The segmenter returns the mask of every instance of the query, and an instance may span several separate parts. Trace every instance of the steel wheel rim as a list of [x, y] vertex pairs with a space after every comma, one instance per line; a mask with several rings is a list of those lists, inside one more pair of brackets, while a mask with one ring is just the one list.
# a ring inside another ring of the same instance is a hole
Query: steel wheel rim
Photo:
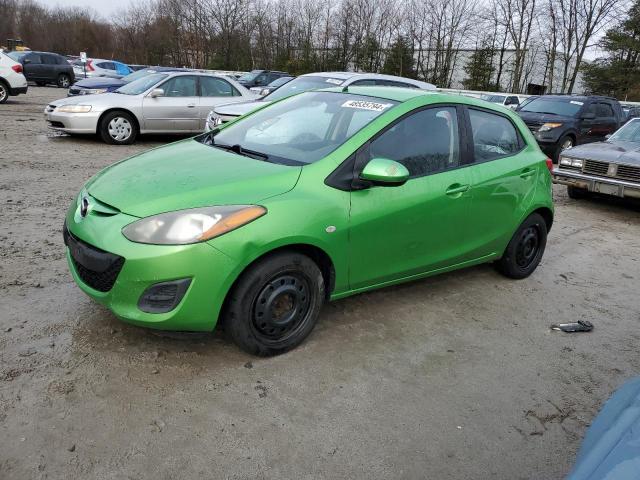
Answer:
[[538, 228], [535, 226], [530, 226], [521, 232], [516, 248], [515, 260], [518, 267], [525, 269], [529, 267], [534, 261], [538, 254], [540, 247], [540, 234]]
[[312, 303], [312, 295], [311, 284], [305, 275], [295, 272], [289, 272], [276, 275], [264, 285], [256, 297], [253, 306], [251, 316], [251, 327], [255, 335], [259, 337], [264, 343], [277, 343], [287, 340], [305, 327], [309, 320]]
[[110, 137], [117, 141], [121, 142], [127, 140], [131, 136], [132, 130], [132, 125], [126, 118], [122, 117], [115, 117], [109, 122], [108, 126], [108, 130]]
[[567, 139], [562, 143], [561, 148], [561, 150], [565, 150], [573, 147], [573, 142], [571, 139]]

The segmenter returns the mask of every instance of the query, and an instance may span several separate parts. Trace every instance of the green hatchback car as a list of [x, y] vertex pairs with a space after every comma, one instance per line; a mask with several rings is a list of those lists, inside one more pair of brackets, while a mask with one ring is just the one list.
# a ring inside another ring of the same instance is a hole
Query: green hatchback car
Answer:
[[553, 218], [550, 163], [518, 116], [501, 107], [471, 98], [389, 87], [349, 87], [303, 93], [266, 106], [206, 134], [143, 153], [106, 168], [88, 181], [66, 214], [64, 237], [70, 270], [79, 287], [126, 322], [151, 328], [185, 331], [211, 331], [220, 322], [237, 346], [255, 355], [281, 354], [300, 344], [315, 327], [323, 303], [365, 291], [486, 262], [495, 262], [499, 271], [511, 278], [525, 278], [535, 270], [542, 257]]

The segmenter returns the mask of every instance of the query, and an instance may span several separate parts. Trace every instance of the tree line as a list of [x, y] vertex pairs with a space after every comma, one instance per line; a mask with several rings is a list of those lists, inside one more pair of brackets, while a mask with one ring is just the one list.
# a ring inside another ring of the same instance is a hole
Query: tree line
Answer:
[[525, 92], [535, 67], [543, 63], [543, 80], [548, 92], [573, 92], [587, 51], [604, 32], [626, 17], [627, 0], [151, 0], [137, 2], [108, 20], [89, 10], [77, 8], [46, 7], [35, 0], [0, 0], [0, 45], [8, 38], [21, 38], [30, 48], [69, 54], [87, 51], [91, 57], [118, 59], [129, 63], [234, 70], [261, 68], [284, 70], [296, 75], [314, 71], [356, 70], [388, 73], [421, 79], [448, 88], [462, 75], [464, 86], [468, 89]]

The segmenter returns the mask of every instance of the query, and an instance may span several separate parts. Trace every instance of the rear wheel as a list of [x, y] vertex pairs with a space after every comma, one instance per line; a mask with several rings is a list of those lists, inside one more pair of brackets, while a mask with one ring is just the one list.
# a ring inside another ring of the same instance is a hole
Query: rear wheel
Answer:
[[573, 186], [567, 186], [567, 192], [568, 196], [572, 199], [581, 199], [585, 198], [589, 195], [589, 191], [585, 189], [580, 188]]
[[138, 133], [137, 125], [132, 115], [126, 112], [120, 111], [115, 111], [107, 114], [101, 119], [99, 127], [99, 133], [104, 142], [111, 144], [120, 145], [133, 144]]
[[226, 332], [241, 349], [252, 354], [262, 356], [270, 356], [287, 352], [302, 343], [316, 325], [325, 294], [324, 280], [319, 268], [309, 257], [295, 252], [282, 252], [267, 257], [250, 267], [240, 278], [228, 297], [223, 315], [223, 321]]
[[66, 74], [61, 74], [58, 76], [57, 83], [58, 87], [63, 88], [67, 88], [70, 86], [71, 82], [70, 76]]
[[547, 234], [547, 228], [546, 223], [543, 217], [537, 213], [533, 213], [520, 225], [510, 241], [501, 259], [497, 262], [496, 266], [501, 273], [509, 278], [520, 279], [528, 277], [537, 267], [543, 255], [546, 246]]
[[9, 96], [9, 90], [7, 85], [2, 81], [0, 81], [0, 104], [5, 103], [7, 100]]

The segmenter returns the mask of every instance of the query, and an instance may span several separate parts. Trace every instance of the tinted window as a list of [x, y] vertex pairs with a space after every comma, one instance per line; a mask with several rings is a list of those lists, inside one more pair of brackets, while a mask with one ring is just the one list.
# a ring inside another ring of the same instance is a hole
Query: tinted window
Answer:
[[201, 96], [206, 97], [224, 97], [238, 95], [240, 94], [226, 81], [218, 78], [202, 76], [200, 79]]
[[372, 79], [365, 79], [363, 80], [359, 80], [352, 83], [350, 84], [353, 86], [374, 86], [376, 85], [376, 81]]
[[115, 65], [111, 62], [99, 62], [101, 63], [97, 63], [97, 65], [99, 68], [111, 70], [115, 70]]
[[397, 81], [385, 80], [376, 80], [376, 85], [381, 86], [401, 87], [404, 88], [417, 88], [417, 87], [411, 84]]
[[177, 76], [162, 84], [159, 88], [163, 88], [165, 97], [192, 97], [197, 95], [196, 78], [195, 76]]
[[460, 161], [458, 126], [456, 109], [452, 107], [439, 107], [419, 111], [401, 120], [388, 130], [371, 142], [369, 150], [370, 158], [380, 157], [394, 160], [404, 165], [413, 177], [431, 174], [459, 166]]
[[40, 54], [30, 54], [24, 58], [27, 59], [33, 64], [41, 64], [42, 62], [42, 58]]
[[580, 110], [584, 104], [584, 102], [578, 100], [558, 99], [552, 99], [539, 97], [533, 100], [522, 107], [519, 111], [542, 113], [566, 116], [575, 116]]
[[44, 64], [53, 65], [57, 64], [56, 59], [57, 58], [51, 55], [42, 55], [42, 60]]
[[521, 148], [521, 139], [514, 126], [508, 119], [502, 116], [483, 111], [473, 109], [469, 109], [469, 113], [472, 131], [473, 139], [475, 161], [478, 162], [491, 160], [511, 155], [517, 153]]
[[613, 117], [614, 115], [613, 110], [609, 104], [602, 103], [598, 103], [596, 106], [596, 113], [598, 117]]

